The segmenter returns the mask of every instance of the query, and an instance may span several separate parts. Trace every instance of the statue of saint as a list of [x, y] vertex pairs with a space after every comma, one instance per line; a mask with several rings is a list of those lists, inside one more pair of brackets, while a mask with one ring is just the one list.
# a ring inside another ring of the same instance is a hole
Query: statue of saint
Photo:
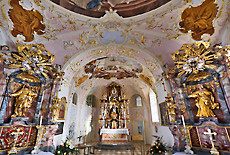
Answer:
[[37, 96], [37, 93], [33, 91], [31, 86], [27, 83], [28, 84], [23, 85], [23, 87], [18, 91], [14, 93], [9, 95], [9, 96], [14, 97], [16, 98], [15, 105], [14, 103], [15, 108], [14, 113], [12, 116], [12, 117], [25, 116], [26, 110], [27, 112], [28, 108], [30, 108], [32, 103]]
[[213, 92], [208, 91], [205, 87], [204, 89], [203, 86], [199, 86], [197, 91], [193, 92], [191, 95], [187, 96], [191, 98], [196, 98], [195, 103], [198, 108], [198, 111], [196, 116], [199, 117], [213, 117], [215, 116], [212, 110], [213, 109], [219, 109], [219, 103], [215, 103], [214, 101], [214, 97], [212, 93]]
[[57, 117], [59, 116], [59, 112], [61, 107], [61, 103], [60, 105], [61, 101], [56, 95], [52, 100], [53, 101], [51, 101], [53, 105], [52, 106], [50, 109], [52, 113], [52, 122], [56, 122]]
[[174, 102], [173, 97], [169, 95], [171, 94], [167, 93], [167, 97], [164, 98], [166, 98], [165, 102], [167, 103], [167, 108], [166, 106], [168, 113], [169, 116], [170, 114], [171, 118], [170, 122], [173, 123], [175, 122], [175, 114], [176, 116], [175, 110], [177, 107], [176, 103], [175, 105]]

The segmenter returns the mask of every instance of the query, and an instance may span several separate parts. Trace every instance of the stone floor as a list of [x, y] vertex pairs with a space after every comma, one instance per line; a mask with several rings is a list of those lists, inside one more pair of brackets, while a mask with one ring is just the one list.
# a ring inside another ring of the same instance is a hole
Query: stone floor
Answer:
[[[136, 148], [133, 150], [105, 150], [95, 149], [94, 151], [94, 155], [146, 155], [146, 151], [149, 149], [150, 145], [144, 145], [144, 149], [142, 149], [142, 144], [140, 143], [135, 143], [135, 141], [132, 145]], [[87, 143], [87, 145], [96, 145], [97, 143], [95, 142], [93, 143]], [[84, 155], [84, 152], [82, 148], [80, 151], [80, 155]], [[167, 153], [167, 155], [172, 155], [168, 153]], [[87, 150], [86, 151], [87, 153]]]

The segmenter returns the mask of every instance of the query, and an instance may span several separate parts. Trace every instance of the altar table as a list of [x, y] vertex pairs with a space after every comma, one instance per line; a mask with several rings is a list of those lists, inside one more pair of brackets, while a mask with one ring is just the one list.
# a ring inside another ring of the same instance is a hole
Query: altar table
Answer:
[[128, 140], [129, 130], [127, 129], [101, 129], [100, 131], [100, 135], [102, 135], [102, 140], [101, 140], [102, 142], [106, 141], [115, 142], [127, 142]]
[[[42, 151], [38, 154], [33, 154], [36, 155], [55, 155], [53, 153], [49, 152], [44, 152]], [[33, 155], [31, 154], [24, 154], [27, 155]]]

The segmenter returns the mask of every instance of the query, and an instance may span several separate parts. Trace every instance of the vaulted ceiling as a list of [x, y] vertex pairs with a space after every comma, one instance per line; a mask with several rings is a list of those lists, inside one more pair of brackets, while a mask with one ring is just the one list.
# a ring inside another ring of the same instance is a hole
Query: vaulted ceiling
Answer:
[[[86, 5], [92, 1], [63, 0], [42, 1], [36, 0], [9, 0], [11, 1], [4, 0], [1, 4], [2, 13], [0, 18], [2, 42], [11, 46], [11, 50], [17, 50], [13, 43], [18, 40], [24, 43], [40, 43], [44, 44], [47, 50], [56, 55], [54, 62], [61, 65], [66, 73], [65, 78], [65, 83], [73, 84], [77, 87], [89, 80], [90, 75], [85, 72], [85, 68], [87, 64], [95, 60], [105, 57], [109, 59], [116, 57], [124, 58], [141, 65], [143, 69], [142, 72], [138, 73], [138, 78], [120, 78], [121, 84], [129, 84], [153, 87], [156, 80], [159, 80], [164, 69], [165, 63], [170, 69], [174, 64], [170, 54], [175, 52], [185, 43], [190, 43], [203, 40], [204, 41], [211, 40], [211, 45], [222, 42], [224, 44], [230, 44], [229, 40], [230, 32], [229, 28], [230, 10], [230, 4], [228, 0], [219, 1], [209, 0], [149, 0], [111, 1], [103, 3], [100, 7], [89, 9]], [[108, 79], [102, 78], [105, 84], [114, 79], [114, 77]], [[99, 85], [96, 81], [95, 85]]]

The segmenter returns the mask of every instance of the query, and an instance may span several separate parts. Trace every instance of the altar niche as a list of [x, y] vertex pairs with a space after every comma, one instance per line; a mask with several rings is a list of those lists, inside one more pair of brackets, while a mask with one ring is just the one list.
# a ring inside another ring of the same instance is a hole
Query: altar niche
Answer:
[[100, 135], [102, 135], [102, 141], [128, 141], [129, 130], [127, 126], [128, 126], [129, 120], [129, 109], [128, 100], [124, 94], [122, 94], [121, 87], [117, 84], [113, 82], [107, 87], [102, 99], [101, 98], [100, 108], [99, 123], [101, 124], [100, 131]]

